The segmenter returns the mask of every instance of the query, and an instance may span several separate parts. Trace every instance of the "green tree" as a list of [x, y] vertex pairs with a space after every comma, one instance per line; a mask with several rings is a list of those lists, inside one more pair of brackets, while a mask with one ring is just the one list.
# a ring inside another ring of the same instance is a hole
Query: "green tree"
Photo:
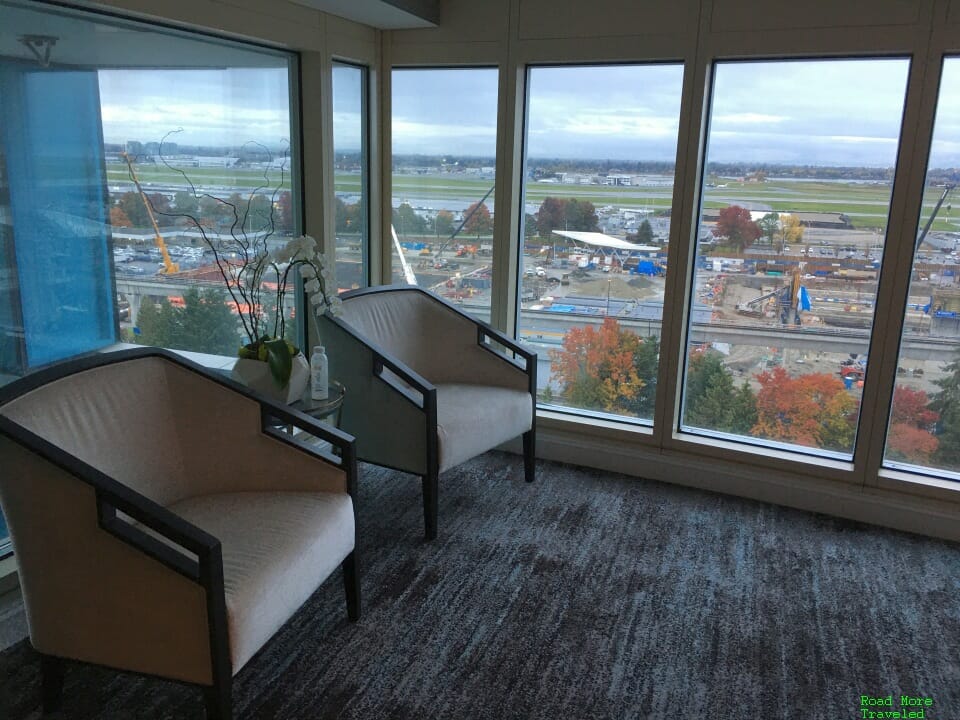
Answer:
[[402, 203], [399, 207], [393, 210], [392, 215], [393, 225], [399, 236], [418, 235], [425, 235], [427, 224], [425, 219], [415, 212], [411, 205], [407, 203]]
[[757, 223], [761, 231], [762, 236], [766, 238], [766, 243], [772, 246], [780, 226], [778, 213], [771, 212], [763, 216]]
[[654, 236], [651, 224], [648, 219], [644, 219], [637, 228], [637, 232], [632, 241], [642, 245], [652, 245], [654, 242]]
[[223, 292], [212, 290], [200, 291], [194, 288], [184, 293], [182, 306], [175, 306], [164, 299], [157, 305], [146, 299], [142, 302], [138, 320], [139, 333], [137, 337], [140, 344], [206, 353], [233, 356], [242, 342], [238, 333], [238, 318], [227, 303]]
[[580, 201], [572, 198], [565, 201], [564, 215], [565, 217], [567, 230], [592, 232], [598, 230], [598, 218], [595, 207], [590, 201]]
[[455, 229], [453, 213], [447, 210], [441, 210], [437, 212], [435, 219], [435, 232], [437, 236], [449, 238], [453, 233]]
[[205, 227], [211, 227], [218, 231], [228, 229], [234, 220], [233, 212], [230, 206], [210, 196], [202, 196], [199, 201], [199, 206], [200, 218]]
[[155, 304], [150, 298], [143, 297], [137, 320], [137, 326], [134, 331], [134, 337], [137, 343], [144, 345], [163, 347], [172, 347], [172, 339], [176, 323], [174, 310], [168, 301], [164, 299]]
[[939, 415], [937, 440], [938, 444], [932, 457], [939, 467], [952, 470], [960, 470], [960, 349], [953, 360], [944, 367], [944, 376], [932, 382], [940, 389], [932, 395], [928, 407]]
[[524, 224], [524, 237], [527, 239], [531, 238], [537, 235], [538, 233], [537, 219], [535, 215], [529, 213], [525, 213]]
[[271, 224], [276, 222], [276, 216], [271, 199], [267, 195], [258, 194], [250, 198], [248, 206], [244, 206], [247, 217], [247, 231], [255, 231], [263, 229], [269, 229]]
[[756, 421], [756, 404], [754, 394], [746, 382], [737, 390], [734, 385], [733, 376], [723, 363], [721, 354], [711, 349], [692, 357], [688, 368], [684, 410], [684, 423], [701, 428], [738, 434], [748, 434]]
[[341, 233], [358, 233], [362, 231], [361, 214], [361, 207], [360, 203], [347, 204], [339, 198], [335, 198], [335, 216], [336, 232]]
[[657, 378], [659, 366], [659, 338], [655, 336], [649, 336], [641, 339], [633, 357], [633, 367], [643, 384], [634, 397], [625, 403], [626, 408], [634, 415], [644, 418], [653, 418], [657, 384]]
[[[199, 219], [200, 215], [200, 200], [192, 193], [181, 191], [173, 195], [173, 203], [170, 208], [170, 212], [180, 215], [187, 215]], [[192, 221], [186, 218], [172, 218], [173, 222], [178, 222], [184, 225], [193, 225]]]

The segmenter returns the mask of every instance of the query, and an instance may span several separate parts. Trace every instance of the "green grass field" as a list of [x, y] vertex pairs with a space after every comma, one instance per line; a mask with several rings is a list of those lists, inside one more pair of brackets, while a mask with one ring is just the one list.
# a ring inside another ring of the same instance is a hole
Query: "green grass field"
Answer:
[[[814, 181], [771, 181], [759, 183], [730, 181], [705, 190], [704, 207], [718, 209], [731, 204], [746, 203], [780, 212], [797, 211], [847, 214], [856, 228], [885, 230], [891, 187], [883, 184], [833, 183]], [[672, 187], [668, 185], [625, 187], [528, 182], [525, 188], [525, 203], [539, 205], [545, 197], [574, 198], [593, 202], [598, 208], [610, 205], [654, 211], [669, 209], [672, 203]], [[493, 182], [488, 179], [445, 176], [411, 175], [395, 175], [393, 179], [393, 196], [399, 200], [441, 206], [446, 200], [470, 203], [483, 198]], [[189, 168], [185, 172], [201, 192], [206, 188], [233, 188], [251, 190], [264, 186], [272, 190], [280, 181], [280, 172], [271, 172], [269, 181], [265, 181], [261, 171], [243, 169]], [[136, 168], [145, 190], [150, 191], [150, 185], [184, 185], [183, 176], [164, 168], [143, 165]], [[952, 213], [949, 198], [933, 225], [933, 230], [960, 231], [960, 217]], [[336, 192], [358, 194], [362, 188], [358, 174], [337, 173], [335, 177]], [[125, 164], [109, 164], [107, 168], [108, 183], [129, 182]], [[940, 188], [927, 188], [924, 199], [924, 222], [942, 193]], [[291, 184], [288, 172], [280, 189], [290, 190]]]

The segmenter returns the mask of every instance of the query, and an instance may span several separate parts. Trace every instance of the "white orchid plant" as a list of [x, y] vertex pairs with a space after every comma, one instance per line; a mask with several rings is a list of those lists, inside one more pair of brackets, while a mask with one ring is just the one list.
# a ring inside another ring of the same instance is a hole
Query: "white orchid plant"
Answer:
[[[274, 379], [280, 387], [285, 387], [289, 381], [293, 359], [300, 350], [284, 338], [286, 332], [284, 305], [290, 286], [297, 276], [301, 277], [311, 305], [318, 316], [327, 313], [338, 315], [341, 311], [341, 302], [337, 294], [328, 292], [334, 281], [330, 266], [314, 238], [304, 235], [293, 239], [278, 249], [267, 251], [265, 247], [245, 258], [245, 262], [236, 267], [232, 278], [225, 275], [227, 286], [240, 313], [249, 342], [238, 350], [239, 358], [255, 359], [267, 362]], [[269, 268], [277, 279], [272, 318], [262, 311], [263, 278]], [[245, 298], [245, 306], [237, 298]]]
[[[315, 239], [307, 235], [298, 236], [278, 248], [274, 212], [285, 177], [285, 162], [279, 165], [279, 181], [264, 173], [263, 184], [251, 191], [243, 203], [238, 204], [208, 193], [199, 193], [186, 173], [168, 163], [163, 153], [164, 141], [181, 129], [166, 134], [160, 144], [159, 158], [166, 168], [182, 176], [196, 199], [207, 198], [223, 206], [230, 223], [228, 233], [214, 233], [194, 214], [179, 212], [161, 212], [152, 207], [156, 214], [187, 220], [197, 229], [205, 245], [212, 251], [218, 269], [242, 323], [247, 342], [238, 349], [238, 357], [267, 362], [274, 381], [282, 388], [288, 385], [292, 370], [293, 359], [301, 351], [286, 339], [285, 299], [295, 288], [297, 276], [303, 279], [304, 288], [317, 315], [340, 313], [341, 305], [335, 291], [331, 293], [334, 283], [330, 264]], [[254, 221], [253, 199], [264, 196], [269, 199], [269, 214], [257, 229], [247, 230]], [[272, 156], [264, 145], [248, 142], [269, 158], [268, 166], [273, 167]], [[277, 289], [270, 287], [275, 275]]]

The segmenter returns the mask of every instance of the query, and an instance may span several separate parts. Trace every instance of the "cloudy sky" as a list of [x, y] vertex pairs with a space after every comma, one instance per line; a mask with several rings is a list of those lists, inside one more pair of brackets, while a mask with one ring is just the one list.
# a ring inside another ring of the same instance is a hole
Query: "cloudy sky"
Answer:
[[[717, 67], [711, 115], [709, 158], [719, 162], [775, 162], [832, 165], [893, 165], [909, 66], [905, 59], [867, 61], [724, 63]], [[673, 161], [675, 157], [683, 70], [680, 65], [533, 68], [530, 73], [527, 145], [529, 156]], [[394, 74], [394, 150], [399, 153], [420, 152], [491, 154], [495, 138], [496, 73], [492, 70], [410, 71]]]
[[[708, 161], [883, 166], [894, 165], [909, 64], [905, 59], [875, 60], [785, 61], [761, 63], [731, 62], [717, 65], [710, 115]], [[678, 65], [533, 68], [530, 73], [527, 148], [529, 156], [672, 161], [675, 157], [683, 69]], [[105, 138], [110, 141], [159, 139], [165, 131], [183, 127], [176, 141], [187, 144], [235, 145], [254, 140], [276, 148], [289, 139], [288, 84], [285, 68], [230, 68], [218, 70], [102, 70], [100, 76]], [[393, 74], [393, 148], [396, 153], [453, 154], [493, 157], [495, 151], [497, 78], [495, 69], [459, 69], [451, 70], [399, 70]], [[960, 166], [960, 58], [945, 66], [932, 162], [933, 167]], [[335, 144], [340, 152], [359, 148], [361, 72], [346, 66], [334, 74]]]
[[278, 68], [236, 68], [201, 70], [100, 70], [99, 78], [104, 136], [106, 142], [123, 142], [127, 140], [158, 141], [169, 131], [184, 128], [173, 141], [185, 144], [234, 146], [253, 140], [274, 149], [290, 141], [289, 86], [286, 67]]

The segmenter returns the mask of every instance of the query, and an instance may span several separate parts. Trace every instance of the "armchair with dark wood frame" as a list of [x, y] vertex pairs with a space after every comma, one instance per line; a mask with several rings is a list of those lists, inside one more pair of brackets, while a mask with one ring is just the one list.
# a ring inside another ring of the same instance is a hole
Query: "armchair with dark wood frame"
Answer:
[[[221, 720], [232, 717], [232, 678], [337, 566], [342, 566], [349, 619], [361, 615], [354, 507], [357, 469], [354, 442], [348, 435], [253, 393], [168, 351], [147, 348], [82, 358], [31, 374], [0, 389], [0, 499], [11, 533], [32, 643], [41, 655], [43, 709], [46, 713], [60, 706], [66, 659], [198, 685], [203, 691], [208, 719]], [[319, 450], [277, 429], [275, 417], [331, 444], [331, 451]], [[249, 586], [269, 577], [272, 602], [260, 604]], [[264, 529], [272, 533], [269, 549], [262, 549], [256, 537]], [[243, 581], [229, 577], [242, 565]], [[224, 555], [231, 557], [226, 579]]]
[[411, 286], [382, 286], [346, 292], [341, 296], [344, 311], [340, 317], [324, 316], [318, 320], [319, 334], [330, 359], [330, 374], [346, 385], [351, 398], [342, 414], [341, 427], [356, 437], [359, 459], [421, 476], [426, 539], [436, 538], [438, 526], [438, 479], [442, 471], [522, 435], [525, 477], [529, 483], [535, 476], [537, 359], [535, 353], [432, 293]]

